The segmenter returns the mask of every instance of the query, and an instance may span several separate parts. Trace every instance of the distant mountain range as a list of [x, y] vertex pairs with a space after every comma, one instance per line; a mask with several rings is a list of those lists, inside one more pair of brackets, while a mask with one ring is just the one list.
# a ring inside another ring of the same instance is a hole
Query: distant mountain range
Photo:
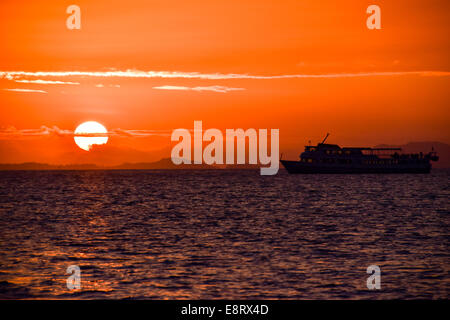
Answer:
[[54, 165], [31, 162], [18, 164], [0, 164], [0, 170], [100, 170], [129, 170], [127, 169], [146, 170], [171, 169], [211, 169], [211, 166], [207, 165], [187, 165], [183, 164], [179, 165], [174, 165], [169, 157], [168, 159], [164, 159], [154, 162], [130, 163], [126, 163], [116, 166], [102, 166], [94, 164], [78, 164], [58, 165]]
[[[204, 164], [200, 165], [188, 165], [184, 164], [178, 165], [174, 165], [169, 157], [155, 162], [129, 163], [125, 163], [115, 166], [102, 166], [94, 164], [80, 164], [54, 165], [42, 163], [31, 162], [15, 164], [0, 164], [0, 170], [103, 170], [126, 170], [130, 169], [137, 170], [152, 170], [175, 169], [258, 169], [261, 165], [208, 165]], [[411, 142], [404, 145], [376, 145], [377, 148], [383, 147], [402, 148], [402, 152], [409, 153], [429, 152], [433, 148], [438, 153], [439, 161], [432, 163], [433, 168], [450, 168], [450, 145], [439, 142]]]

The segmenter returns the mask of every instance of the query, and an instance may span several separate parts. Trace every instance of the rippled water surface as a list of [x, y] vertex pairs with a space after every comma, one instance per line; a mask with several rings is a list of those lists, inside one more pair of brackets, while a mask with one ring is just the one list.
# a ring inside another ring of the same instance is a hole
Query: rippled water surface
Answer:
[[[393, 298], [449, 298], [449, 221], [450, 171], [436, 170], [428, 175], [289, 175], [281, 169], [277, 176], [260, 176], [258, 171], [200, 171], [72, 171], [0, 172], [0, 298], [90, 298], [211, 299], [244, 299]], [[81, 269], [81, 290], [73, 292], [66, 288], [66, 270], [69, 265], [78, 265]], [[373, 263], [381, 268], [381, 290], [369, 291], [366, 286], [367, 267]]]

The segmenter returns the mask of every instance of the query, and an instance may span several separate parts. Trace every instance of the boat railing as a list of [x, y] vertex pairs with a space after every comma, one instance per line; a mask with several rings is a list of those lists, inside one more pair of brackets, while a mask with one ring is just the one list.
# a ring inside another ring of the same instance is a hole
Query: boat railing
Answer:
[[381, 157], [386, 156], [384, 157], [389, 157], [397, 153], [397, 154], [401, 152], [403, 150], [400, 148], [361, 148], [361, 152], [365, 155], [375, 155]]

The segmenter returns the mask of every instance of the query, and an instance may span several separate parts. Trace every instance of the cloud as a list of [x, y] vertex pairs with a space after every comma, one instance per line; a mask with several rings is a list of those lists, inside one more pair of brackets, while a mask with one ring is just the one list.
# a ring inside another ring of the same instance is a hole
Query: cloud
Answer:
[[116, 84], [105, 85], [103, 84], [96, 84], [95, 87], [99, 88], [103, 88], [107, 86], [107, 87], [116, 88], [120, 88], [120, 85]]
[[166, 90], [190, 90], [190, 88], [189, 87], [179, 86], [172, 86], [166, 85], [168, 86], [163, 86], [153, 87], [153, 89]]
[[42, 90], [26, 89], [4, 89], [2, 90], [14, 92], [31, 93], [47, 93], [46, 91]]
[[271, 75], [230, 74], [214, 73], [187, 72], [171, 71], [145, 71], [129, 69], [124, 71], [120, 71], [116, 70], [112, 71], [39, 71], [35, 72], [23, 71], [0, 71], [0, 77], [10, 79], [20, 77], [100, 77], [107, 78], [111, 77], [124, 78], [170, 78], [174, 79], [178, 78], [191, 79], [216, 80], [243, 79], [256, 79], [267, 80], [271, 79], [318, 78], [340, 78], [363, 77], [396, 76], [404, 76], [411, 75], [440, 77], [443, 76], [450, 76], [450, 71], [425, 71], [373, 72], [351, 73], [308, 74], [293, 74]]
[[[53, 80], [33, 79], [25, 79], [23, 78], [37, 77], [41, 78], [50, 77], [70, 77], [93, 78], [136, 78], [149, 79], [153, 78], [176, 79], [220, 80], [238, 80], [247, 79], [260, 80], [283, 79], [322, 79], [343, 78], [376, 77], [411, 76], [440, 77], [450, 76], [450, 71], [425, 71], [373, 72], [351, 73], [334, 73], [312, 74], [296, 74], [264, 75], [211, 73], [168, 71], [145, 71], [130, 69], [122, 71], [118, 70], [102, 71], [38, 71], [34, 72], [28, 71], [0, 71], [0, 77], [22, 83], [49, 84], [79, 84], [79, 82], [66, 82]], [[188, 91], [186, 90], [199, 91], [226, 92], [246, 89], [242, 88], [233, 88], [215, 85], [213, 86], [192, 87], [178, 86], [159, 86], [153, 87], [153, 89], [164, 90], [177, 90]], [[9, 91], [43, 93], [48, 93], [43, 90], [21, 89], [3, 89]], [[121, 85], [115, 84], [107, 86], [119, 88]], [[102, 84], [97, 84], [96, 87], [106, 87]]]
[[161, 86], [153, 87], [153, 89], [164, 90], [177, 90], [190, 91], [188, 90], [195, 91], [200, 91], [198, 92], [205, 91], [210, 91], [224, 93], [231, 91], [235, 91], [246, 90], [243, 88], [232, 88], [223, 86], [219, 86], [215, 85], [217, 86], [196, 87], [175, 86]]
[[14, 81], [19, 83], [38, 84], [56, 84], [73, 85], [78, 85], [81, 83], [77, 82], [67, 82], [61, 81], [43, 80], [39, 79], [37, 80], [14, 80]]
[[[52, 136], [57, 136], [61, 137], [68, 136], [75, 136], [74, 130], [62, 129], [56, 126], [50, 127], [44, 125], [37, 129], [18, 129], [13, 126], [4, 127], [0, 127], [0, 140], [11, 140], [15, 139], [39, 137]], [[167, 136], [170, 136], [171, 132], [170, 130], [147, 130], [125, 129], [116, 128], [118, 129], [114, 129], [108, 130], [108, 133], [76, 134], [76, 136], [85, 136], [89, 137], [104, 136], [131, 137]]]
[[63, 130], [55, 126], [51, 127], [43, 126], [37, 129], [18, 129], [13, 126], [9, 126], [7, 127], [0, 127], [0, 139], [9, 139], [25, 137], [30, 137], [47, 136], [52, 135], [61, 136], [72, 135], [74, 131], [67, 130]]
[[119, 129], [115, 129], [109, 130], [108, 134], [112, 136], [116, 136], [135, 137], [139, 137], [158, 136], [168, 136], [172, 135], [170, 130], [143, 130], [123, 129], [117, 128]]

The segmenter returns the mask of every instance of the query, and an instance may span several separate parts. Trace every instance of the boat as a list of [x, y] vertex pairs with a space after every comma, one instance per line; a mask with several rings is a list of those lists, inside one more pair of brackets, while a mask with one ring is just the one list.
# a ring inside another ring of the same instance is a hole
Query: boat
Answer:
[[431, 161], [438, 161], [439, 158], [434, 150], [427, 153], [418, 153], [412, 154], [402, 153], [402, 148], [381, 148], [359, 147], [341, 147], [335, 144], [329, 144], [325, 143], [329, 135], [327, 134], [323, 141], [314, 146], [310, 144], [305, 147], [304, 152], [300, 154], [300, 159], [296, 161], [279, 159], [281, 163], [290, 174], [327, 173], [343, 173], [347, 174], [356, 173], [429, 173], [431, 169]]

